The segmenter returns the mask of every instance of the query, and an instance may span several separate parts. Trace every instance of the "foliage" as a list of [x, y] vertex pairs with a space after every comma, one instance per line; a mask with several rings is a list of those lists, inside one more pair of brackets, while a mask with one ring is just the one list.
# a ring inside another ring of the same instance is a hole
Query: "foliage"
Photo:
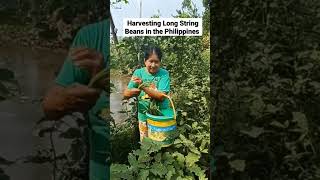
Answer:
[[152, 115], [159, 116], [163, 116], [163, 114], [160, 110], [159, 108], [160, 106], [159, 101], [157, 101], [153, 99], [151, 99], [150, 102], [150, 104], [147, 110], [147, 114], [148, 113]]
[[[14, 72], [8, 69], [4, 68], [0, 68], [0, 102], [10, 98], [11, 95], [14, 95], [18, 88], [18, 84], [15, 78]], [[3, 168], [4, 167], [6, 167], [15, 163], [15, 161], [11, 161], [6, 159], [5, 158], [0, 156], [0, 179], [6, 180], [10, 180], [10, 178], [5, 172]]]
[[[86, 136], [83, 135], [87, 133], [87, 123], [81, 114], [75, 113], [65, 118], [58, 121], [53, 121], [45, 118], [41, 118], [36, 124], [35, 130], [37, 131], [37, 135], [41, 138], [48, 138], [50, 141], [50, 145], [47, 147], [43, 146], [37, 149], [37, 151], [33, 154], [23, 158], [25, 163], [35, 163], [39, 164], [46, 163], [52, 165], [52, 175], [53, 179], [64, 179], [81, 180], [86, 179], [88, 170], [87, 168], [88, 158], [88, 149]], [[68, 147], [66, 151], [58, 152], [56, 148], [56, 142], [54, 141], [57, 137], [60, 141], [63, 139], [69, 142]]]
[[[209, 102], [210, 98], [209, 89], [209, 55], [210, 53], [207, 35], [202, 37], [126, 37], [121, 39], [118, 45], [112, 44], [111, 50], [112, 68], [117, 69], [125, 74], [131, 74], [137, 68], [143, 66], [143, 51], [146, 46], [152, 44], [159, 45], [163, 53], [163, 57], [161, 61], [162, 65], [169, 71], [171, 80], [171, 94], [177, 110], [178, 137], [170, 147], [160, 148], [156, 143], [147, 141], [142, 142], [140, 148], [133, 151], [128, 156], [128, 161], [118, 161], [112, 164], [111, 171], [111, 175], [113, 179], [148, 179], [207, 179], [209, 176], [209, 113]], [[185, 7], [180, 11], [176, 17], [191, 17], [198, 16], [196, 8], [186, 2]]]
[[[146, 138], [142, 144], [140, 149], [136, 150], [129, 154], [128, 159], [130, 165], [118, 164], [112, 164], [111, 169], [111, 179], [148, 179], [146, 178], [153, 179], [195, 179], [196, 176], [200, 179], [206, 179], [205, 176], [204, 171], [198, 164], [200, 157], [200, 152], [190, 152], [186, 155], [175, 151], [175, 148], [161, 148], [161, 144]], [[185, 141], [177, 141], [176, 144], [180, 144], [185, 143], [184, 145], [191, 145], [186, 138]]]
[[[1, 39], [9, 42], [14, 41], [19, 44], [26, 45], [37, 45], [43, 47], [54, 47], [56, 46], [64, 48], [69, 47], [73, 37], [80, 28], [87, 24], [93, 23], [110, 16], [109, 6], [111, 1], [97, 0], [67, 0], [69, 1], [61, 0], [49, 0], [45, 1], [33, 0], [20, 0], [9, 8], [1, 8], [0, 11], [1, 19], [0, 17], [1, 26], [9, 26], [9, 28], [0, 28], [2, 30], [1, 34], [8, 34], [8, 37]], [[20, 38], [24, 40], [22, 43], [16, 40]], [[10, 4], [11, 0], [3, 4], [6, 7], [6, 4]], [[21, 32], [21, 26], [26, 30]], [[46, 42], [50, 39], [50, 43]]]
[[128, 163], [127, 155], [133, 150], [138, 148], [139, 146], [138, 141], [139, 143], [139, 138], [138, 121], [136, 116], [137, 110], [137, 101], [132, 101], [134, 102], [126, 102], [124, 103], [128, 106], [125, 107], [132, 106], [131, 110], [126, 109], [126, 112], [129, 112], [127, 118], [123, 124], [119, 124], [111, 126], [111, 143], [110, 141], [111, 147], [111, 158], [112, 163]]
[[[80, 113], [75, 113], [68, 115], [63, 118], [56, 121], [51, 120], [44, 117], [37, 122], [35, 128], [39, 137], [42, 138], [50, 138], [50, 147], [42, 147], [38, 148], [36, 153], [24, 158], [24, 163], [39, 163], [37, 164], [47, 163], [52, 165], [52, 173], [53, 179], [64, 179], [81, 180], [88, 179], [88, 160], [89, 150], [88, 133], [89, 129], [87, 119]], [[103, 81], [109, 77], [109, 69], [104, 69], [96, 74], [89, 83], [89, 86], [93, 88], [101, 88], [101, 81]], [[58, 152], [56, 148], [57, 143], [53, 141], [58, 138], [61, 144], [62, 140], [68, 141], [68, 148], [64, 151]], [[115, 123], [107, 109], [103, 109], [99, 112], [99, 116], [106, 121]], [[102, 87], [106, 94], [108, 94], [109, 88]], [[112, 83], [107, 83], [107, 87]]]
[[19, 92], [19, 87], [17, 82], [15, 79], [14, 72], [11, 71], [11, 70], [4, 68], [0, 68], [0, 101], [4, 100], [8, 98], [13, 95], [15, 95], [18, 90]]
[[213, 43], [213, 70], [211, 74], [214, 101], [213, 102], [213, 116], [216, 121], [214, 127], [214, 152], [216, 171], [213, 178], [222, 179], [244, 179], [248, 180], [253, 179], [319, 179], [319, 127], [319, 71], [319, 9], [320, 5], [318, 1], [278, 1], [274, 0], [266, 1], [254, 1], [244, 0], [238, 1], [228, 0], [226, 1], [215, 1], [212, 9], [214, 22]]

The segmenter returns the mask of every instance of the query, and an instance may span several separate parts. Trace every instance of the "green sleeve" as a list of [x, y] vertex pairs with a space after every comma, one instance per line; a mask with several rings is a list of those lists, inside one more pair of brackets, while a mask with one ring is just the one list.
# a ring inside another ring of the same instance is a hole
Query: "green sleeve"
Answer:
[[[72, 60], [68, 57], [67, 57], [57, 77], [56, 78], [55, 82], [60, 85], [62, 86], [66, 86], [70, 85], [74, 83], [86, 84], [89, 82], [90, 78], [89, 73], [85, 70], [81, 69], [73, 64]], [[71, 46], [71, 48], [78, 47], [87, 47], [87, 42], [86, 40], [87, 38], [83, 28], [78, 31], [78, 32], [75, 37]]]
[[[131, 80], [130, 80], [128, 84], [128, 89], [137, 88], [138, 88], [138, 84], [137, 84]], [[132, 76], [132, 77], [135, 76], [141, 78], [139, 75], [138, 70], [135, 70]]]
[[162, 75], [158, 83], [158, 90], [164, 92], [168, 93], [170, 90], [170, 81], [169, 72], [166, 71], [163, 76]]

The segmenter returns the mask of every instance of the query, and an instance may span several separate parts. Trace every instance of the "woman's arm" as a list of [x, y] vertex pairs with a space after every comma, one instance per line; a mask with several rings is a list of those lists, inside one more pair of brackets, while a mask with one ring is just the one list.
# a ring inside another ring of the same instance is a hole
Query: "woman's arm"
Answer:
[[137, 88], [133, 88], [129, 89], [125, 89], [123, 93], [124, 99], [128, 99], [132, 97], [137, 96], [140, 94], [141, 90]]
[[42, 105], [45, 114], [47, 118], [55, 120], [59, 119], [65, 115], [72, 112], [85, 112], [89, 110], [96, 102], [100, 95], [100, 91], [83, 85], [75, 84], [68, 87], [64, 87], [56, 85], [49, 90], [45, 96]]
[[138, 87], [138, 85], [142, 83], [142, 81], [138, 76], [138, 70], [135, 70], [132, 77], [131, 78], [129, 82], [128, 86], [124, 91], [123, 93], [124, 99], [128, 99], [132, 97], [137, 96], [139, 95], [141, 91]]
[[152, 98], [157, 100], [158, 101], [163, 101], [165, 97], [164, 95], [165, 95], [164, 93], [156, 90], [152, 88], [146, 87], [142, 87], [141, 89]]

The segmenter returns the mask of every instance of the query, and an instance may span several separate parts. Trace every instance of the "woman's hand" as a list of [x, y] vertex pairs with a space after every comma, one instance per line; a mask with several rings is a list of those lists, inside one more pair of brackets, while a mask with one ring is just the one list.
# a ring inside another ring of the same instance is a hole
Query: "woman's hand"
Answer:
[[90, 88], [87, 86], [79, 84], [74, 84], [69, 87], [66, 88], [65, 99], [66, 100], [64, 104], [65, 107], [62, 108], [67, 109], [69, 109], [74, 111], [85, 112], [87, 111], [94, 106], [96, 102], [100, 95], [101, 91], [98, 90], [93, 88]]
[[58, 119], [69, 113], [74, 112], [87, 112], [96, 102], [100, 95], [100, 91], [80, 84], [74, 84], [68, 87], [64, 87], [56, 85], [50, 89], [44, 98], [42, 105], [45, 113], [49, 119]]
[[133, 76], [131, 79], [133, 82], [139, 85], [143, 83], [143, 82], [139, 77]]
[[140, 94], [141, 90], [137, 88], [133, 88], [129, 90], [131, 91], [131, 93], [136, 96]]
[[81, 48], [74, 48], [70, 50], [70, 54], [69, 55], [74, 64], [81, 68], [85, 69], [90, 73], [91, 77], [91, 78], [100, 71], [102, 70], [104, 65], [103, 56], [102, 54], [93, 49], [88, 48], [84, 48], [80, 47]]

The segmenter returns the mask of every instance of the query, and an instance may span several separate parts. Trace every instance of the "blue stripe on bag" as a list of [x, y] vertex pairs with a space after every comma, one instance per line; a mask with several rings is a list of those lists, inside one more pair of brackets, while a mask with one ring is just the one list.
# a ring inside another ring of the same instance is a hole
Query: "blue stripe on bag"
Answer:
[[148, 129], [149, 127], [151, 131], [163, 132], [166, 131], [171, 131], [176, 129], [176, 125], [171, 126], [162, 128], [160, 127], [153, 126], [149, 124], [148, 125]]

